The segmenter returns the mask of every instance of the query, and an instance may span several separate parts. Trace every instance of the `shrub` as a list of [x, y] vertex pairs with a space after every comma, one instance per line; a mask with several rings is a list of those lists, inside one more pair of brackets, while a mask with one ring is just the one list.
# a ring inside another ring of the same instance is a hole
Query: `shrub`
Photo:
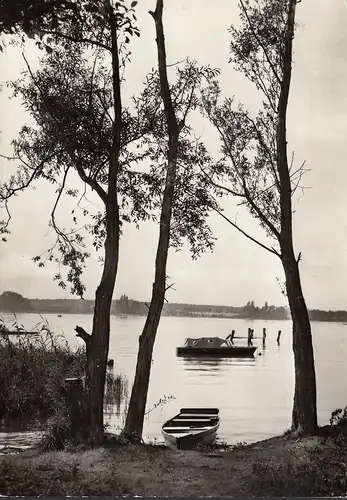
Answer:
[[[0, 418], [7, 419], [12, 419], [24, 416], [28, 419], [42, 418], [47, 419], [47, 428], [41, 444], [44, 449], [49, 450], [66, 448], [67, 444], [71, 442], [74, 434], [70, 424], [68, 406], [66, 398], [65, 379], [72, 377], [84, 377], [86, 368], [86, 354], [85, 345], [74, 350], [69, 345], [63, 335], [54, 335], [45, 322], [38, 331], [38, 335], [24, 334], [22, 328], [15, 328], [19, 333], [13, 336], [9, 335], [5, 324], [0, 321]], [[107, 371], [106, 378], [105, 404], [109, 409], [115, 407], [119, 411], [122, 400], [127, 397], [128, 386], [126, 377], [119, 375], [115, 376], [112, 372]], [[83, 426], [81, 421], [81, 431]]]
[[16, 418], [24, 415], [30, 418], [41, 416], [49, 416], [53, 414], [58, 406], [64, 405], [64, 380], [68, 377], [78, 377], [83, 376], [85, 371], [86, 355], [84, 347], [79, 348], [75, 351], [72, 350], [63, 337], [54, 336], [50, 331], [46, 331], [37, 336], [21, 335], [11, 337], [4, 332], [0, 337], [0, 418]]
[[347, 407], [343, 408], [345, 409], [337, 409], [333, 411], [330, 420], [330, 425], [339, 425], [346, 424], [347, 422]]

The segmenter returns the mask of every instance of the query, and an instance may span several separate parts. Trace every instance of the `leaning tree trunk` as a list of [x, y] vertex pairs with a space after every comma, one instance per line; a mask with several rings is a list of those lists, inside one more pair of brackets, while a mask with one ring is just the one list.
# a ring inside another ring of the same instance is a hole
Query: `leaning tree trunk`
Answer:
[[166, 287], [166, 270], [170, 237], [170, 230], [177, 162], [180, 127], [177, 122], [171, 98], [167, 75], [165, 45], [162, 19], [163, 7], [163, 0], [157, 0], [155, 12], [150, 12], [155, 22], [159, 72], [162, 96], [165, 112], [169, 137], [167, 173], [165, 183], [161, 214], [159, 236], [155, 267], [155, 280], [153, 285], [151, 301], [145, 325], [142, 334], [139, 339], [139, 348], [135, 375], [124, 432], [125, 436], [133, 442], [138, 442], [142, 439], [143, 424], [145, 413], [150, 376], [153, 348], [164, 302]]
[[286, 278], [286, 288], [293, 324], [293, 347], [295, 366], [295, 387], [294, 402], [292, 420], [292, 430], [298, 434], [312, 435], [316, 433], [318, 427], [317, 422], [316, 381], [311, 329], [308, 312], [302, 290], [299, 269], [298, 259], [295, 258], [293, 250], [282, 248], [282, 260]]
[[159, 240], [156, 259], [155, 281], [153, 285], [151, 301], [145, 325], [142, 333], [139, 339], [139, 346], [135, 376], [124, 431], [124, 435], [133, 442], [138, 442], [141, 440], [146, 406], [154, 344], [164, 302], [166, 287], [166, 270], [170, 236], [170, 228], [174, 187], [176, 168], [176, 159], [178, 143], [178, 133], [171, 145], [169, 152], [173, 159], [168, 161], [168, 168], [161, 215]]

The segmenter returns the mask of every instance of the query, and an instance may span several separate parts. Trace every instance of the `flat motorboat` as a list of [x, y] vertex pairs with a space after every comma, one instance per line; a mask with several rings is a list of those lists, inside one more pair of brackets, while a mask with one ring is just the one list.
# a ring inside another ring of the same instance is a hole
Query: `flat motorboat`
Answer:
[[162, 427], [162, 433], [165, 443], [169, 448], [182, 450], [195, 448], [199, 444], [209, 446], [215, 441], [220, 422], [219, 413], [219, 409], [215, 408], [182, 408], [178, 414], [166, 422]]
[[256, 346], [249, 346], [233, 345], [229, 335], [227, 338], [211, 337], [191, 338], [187, 338], [184, 345], [180, 347], [177, 347], [177, 356], [192, 356], [196, 355], [200, 356], [205, 355], [209, 356], [230, 357], [240, 358], [245, 357], [252, 357], [254, 354], [257, 348]]

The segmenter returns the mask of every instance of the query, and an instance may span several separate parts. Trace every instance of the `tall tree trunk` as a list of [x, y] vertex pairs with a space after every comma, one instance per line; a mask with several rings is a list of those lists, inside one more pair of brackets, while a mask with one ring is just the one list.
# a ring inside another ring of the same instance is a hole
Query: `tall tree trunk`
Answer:
[[177, 122], [171, 99], [166, 67], [166, 61], [165, 44], [162, 19], [163, 5], [163, 0], [157, 0], [155, 12], [150, 12], [155, 21], [159, 71], [162, 97], [164, 105], [169, 136], [167, 172], [162, 205], [158, 243], [155, 266], [155, 279], [152, 290], [152, 297], [145, 325], [142, 334], [139, 339], [139, 348], [135, 375], [124, 432], [125, 436], [134, 442], [141, 440], [149, 385], [153, 348], [164, 302], [166, 287], [166, 270], [170, 237], [170, 229], [173, 201], [177, 162], [180, 127]]
[[313, 434], [317, 431], [316, 384], [315, 371], [311, 331], [308, 313], [302, 290], [299, 269], [299, 259], [295, 258], [293, 246], [292, 219], [292, 190], [287, 153], [287, 134], [286, 129], [287, 111], [292, 71], [292, 60], [296, 5], [297, 0], [289, 0], [288, 7], [287, 27], [285, 35], [283, 61], [283, 77], [281, 85], [278, 107], [277, 145], [277, 166], [280, 188], [281, 218], [281, 232], [279, 238], [281, 250], [281, 257], [286, 279], [286, 289], [293, 322], [293, 346], [295, 366], [295, 390], [292, 420], [292, 430], [302, 434]]
[[87, 392], [88, 439], [93, 443], [98, 445], [101, 441], [104, 433], [103, 416], [103, 408], [108, 352], [109, 352], [110, 318], [112, 300], [117, 274], [119, 254], [120, 223], [118, 197], [118, 180], [121, 124], [121, 110], [122, 112], [117, 32], [117, 21], [111, 3], [107, 0], [107, 4], [111, 29], [113, 93], [115, 116], [113, 127], [113, 143], [109, 162], [108, 183], [108, 189], [106, 205], [106, 232], [104, 266], [101, 281], [96, 291], [92, 334], [89, 338], [85, 331], [81, 336], [86, 340], [87, 356], [86, 382]]
[[302, 290], [300, 277], [298, 260], [295, 258], [293, 250], [282, 248], [282, 260], [286, 278], [286, 285], [287, 295], [293, 323], [293, 348], [295, 364], [295, 389], [292, 419], [292, 431], [300, 435], [302, 434], [309, 435], [315, 434], [318, 426], [317, 421], [316, 386], [316, 381], [311, 330], [310, 322], [308, 312]]

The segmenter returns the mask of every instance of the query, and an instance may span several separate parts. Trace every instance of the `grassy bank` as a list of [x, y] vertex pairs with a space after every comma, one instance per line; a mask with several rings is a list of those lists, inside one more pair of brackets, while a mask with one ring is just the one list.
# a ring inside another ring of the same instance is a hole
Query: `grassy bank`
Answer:
[[173, 451], [163, 448], [147, 446], [114, 445], [98, 449], [80, 452], [60, 452], [42, 453], [34, 450], [0, 458], [0, 493], [11, 495], [46, 495], [50, 494], [71, 495], [116, 495], [125, 494], [149, 496], [244, 496], [248, 495], [265, 496], [341, 496], [346, 494], [346, 463], [347, 459], [346, 434], [344, 430], [334, 437], [325, 431], [325, 436], [295, 440], [282, 436], [251, 445], [223, 451]]

